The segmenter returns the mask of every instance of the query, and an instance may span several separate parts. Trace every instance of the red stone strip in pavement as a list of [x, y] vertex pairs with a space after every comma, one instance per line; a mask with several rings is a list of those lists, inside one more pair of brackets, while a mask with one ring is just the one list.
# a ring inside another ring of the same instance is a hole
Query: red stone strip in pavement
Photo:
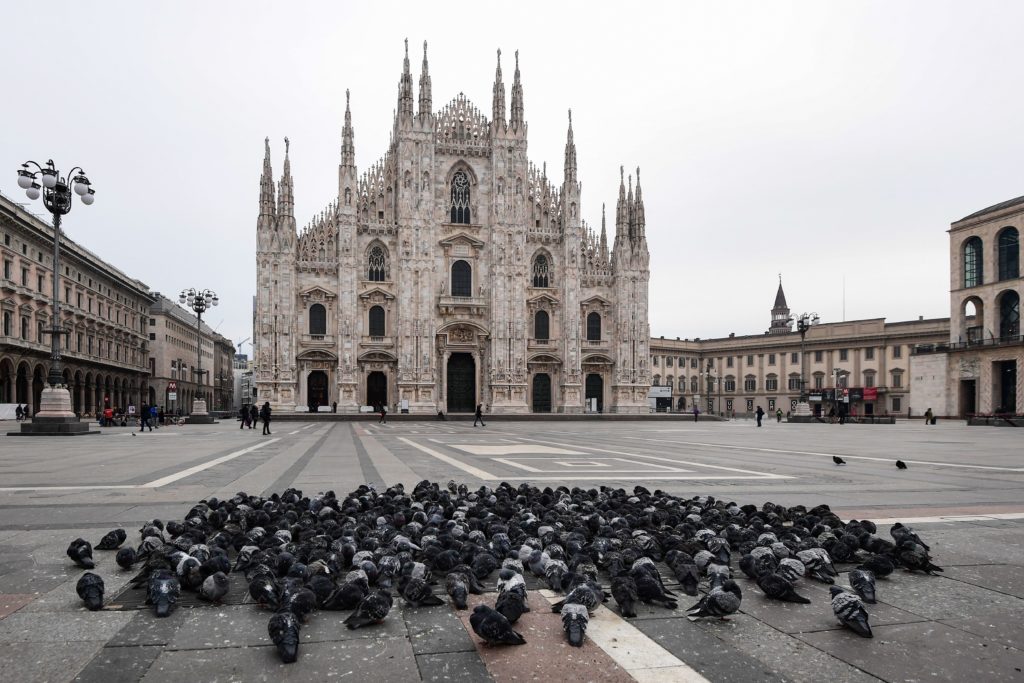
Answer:
[[1, 620], [20, 609], [31, 602], [39, 596], [36, 595], [20, 594], [0, 594], [0, 620]]
[[471, 636], [482, 660], [495, 681], [543, 681], [547, 683], [562, 681], [586, 681], [596, 683], [635, 683], [635, 679], [622, 668], [588, 637], [581, 648], [569, 646], [562, 628], [560, 615], [552, 613], [549, 602], [536, 591], [528, 591], [528, 603], [532, 611], [524, 614], [513, 627], [527, 640], [524, 646], [492, 646], [483, 644], [479, 637], [473, 632], [468, 619], [475, 605], [486, 604], [493, 607], [496, 594], [470, 595], [467, 610], [458, 611], [458, 615]]

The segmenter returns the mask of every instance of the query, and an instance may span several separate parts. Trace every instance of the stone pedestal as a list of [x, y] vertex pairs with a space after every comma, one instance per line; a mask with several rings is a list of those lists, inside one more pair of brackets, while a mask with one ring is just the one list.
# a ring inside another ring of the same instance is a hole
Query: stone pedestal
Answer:
[[30, 423], [22, 423], [20, 432], [8, 432], [8, 436], [73, 436], [99, 434], [99, 431], [90, 431], [88, 423], [79, 421], [73, 410], [70, 393], [66, 388], [62, 387], [47, 387], [42, 390], [39, 409]]
[[215, 422], [214, 417], [208, 414], [207, 410], [206, 401], [202, 399], [196, 399], [193, 401], [191, 414], [185, 420], [185, 424], [211, 424]]
[[810, 407], [808, 402], [804, 401], [799, 401], [788, 419], [789, 422], [815, 422], [816, 420]]

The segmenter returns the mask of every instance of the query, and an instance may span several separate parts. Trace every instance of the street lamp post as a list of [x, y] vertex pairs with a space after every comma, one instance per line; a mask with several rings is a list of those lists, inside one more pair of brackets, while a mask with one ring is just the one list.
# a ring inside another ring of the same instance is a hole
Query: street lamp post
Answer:
[[66, 333], [60, 320], [60, 253], [61, 217], [71, 212], [73, 194], [77, 194], [85, 206], [94, 203], [95, 192], [83, 169], [76, 166], [65, 176], [56, 167], [51, 159], [44, 166], [30, 160], [23, 164], [18, 173], [18, 184], [32, 201], [41, 198], [45, 207], [53, 217], [53, 247], [51, 312], [51, 325], [44, 333], [51, 335], [50, 367], [47, 378], [48, 387], [43, 390], [31, 424], [22, 424], [20, 432], [11, 434], [39, 436], [54, 435], [70, 436], [100, 433], [88, 430], [88, 423], [80, 421], [73, 409], [70, 393], [64, 382], [60, 348], [62, 335]]
[[811, 413], [806, 388], [806, 376], [805, 367], [806, 363], [805, 342], [806, 334], [811, 327], [819, 324], [820, 318], [817, 313], [802, 313], [796, 318], [797, 328], [801, 338], [800, 365], [800, 397], [794, 413], [795, 417], [810, 417]]
[[185, 422], [189, 423], [214, 423], [213, 417], [209, 415], [203, 391], [202, 348], [201, 333], [202, 314], [212, 306], [217, 306], [219, 302], [217, 295], [209, 289], [201, 290], [190, 288], [181, 292], [179, 296], [179, 302], [186, 305], [196, 313], [197, 349], [197, 363], [195, 372], [197, 376], [197, 389], [190, 416]]
[[709, 414], [713, 413], [711, 406], [711, 396], [713, 389], [713, 383], [717, 378], [717, 374], [713, 370], [712, 360], [708, 360], [704, 373], [704, 382], [706, 390], [706, 404], [705, 406]]

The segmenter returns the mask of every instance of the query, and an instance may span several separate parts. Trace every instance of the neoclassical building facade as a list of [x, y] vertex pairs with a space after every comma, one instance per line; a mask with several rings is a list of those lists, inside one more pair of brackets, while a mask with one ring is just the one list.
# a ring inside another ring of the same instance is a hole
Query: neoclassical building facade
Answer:
[[336, 196], [302, 229], [297, 231], [287, 138], [283, 172], [275, 188], [268, 140], [261, 179], [257, 240], [257, 301], [254, 324], [254, 374], [258, 400], [284, 411], [323, 409], [337, 402], [338, 413], [381, 404], [415, 413], [470, 412], [481, 402], [491, 412], [646, 412], [650, 382], [648, 304], [649, 259], [640, 179], [621, 173], [613, 243], [609, 245], [603, 208], [599, 233], [582, 220], [581, 190], [570, 114], [561, 184], [554, 184], [545, 167], [529, 162], [523, 90], [517, 57], [508, 108], [499, 52], [489, 119], [461, 93], [435, 112], [425, 46], [417, 97], [406, 49], [390, 143], [382, 158], [360, 172], [357, 168], [350, 108], [346, 104]]

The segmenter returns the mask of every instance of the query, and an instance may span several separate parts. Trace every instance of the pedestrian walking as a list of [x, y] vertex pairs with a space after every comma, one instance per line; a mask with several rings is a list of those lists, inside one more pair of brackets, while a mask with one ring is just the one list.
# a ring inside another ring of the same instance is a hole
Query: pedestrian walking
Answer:
[[15, 413], [16, 415], [16, 420], [20, 422], [24, 419], [25, 413], [20, 403], [17, 404]]
[[113, 426], [114, 415], [114, 411], [111, 407], [107, 406], [103, 411], [103, 422], [102, 426]]
[[755, 415], [756, 417], [757, 427], [762, 427], [762, 419], [765, 413], [761, 406], [758, 406]]
[[140, 422], [139, 427], [139, 431], [143, 433], [148, 426], [150, 432], [152, 432], [152, 426], [150, 423], [150, 407], [147, 403], [143, 403], [139, 415]]
[[165, 425], [165, 412], [163, 407], [160, 407], [157, 414], [158, 416], [158, 421], [160, 425]]
[[150, 423], [151, 425], [155, 423], [155, 427], [159, 430], [158, 411], [157, 406], [153, 405], [149, 407], [150, 419]]
[[928, 408], [924, 414], [925, 420], [925, 424], [928, 425], [934, 424], [933, 417], [933, 412], [931, 408]]
[[249, 411], [248, 406], [244, 405], [239, 409], [240, 429], [244, 429], [245, 427], [249, 425]]
[[256, 405], [252, 404], [249, 409], [250, 411], [249, 429], [255, 429], [255, 427], [259, 417], [259, 411]]
[[387, 410], [386, 405], [382, 403], [379, 408], [379, 412], [380, 416], [378, 424], [386, 424], [386, 418]]
[[781, 423], [782, 418], [783, 414], [781, 410], [781, 408], [778, 408], [776, 412], [777, 423]]
[[259, 411], [259, 417], [261, 418], [263, 425], [262, 435], [270, 435], [271, 409], [269, 402], [265, 402], [261, 409]]
[[477, 405], [475, 412], [475, 417], [473, 426], [476, 427], [477, 425], [477, 421], [479, 421], [481, 425], [485, 427], [486, 425], [483, 420], [482, 403]]
[[700, 413], [698, 406], [695, 404], [693, 407], [694, 422], [698, 422], [699, 411]]

